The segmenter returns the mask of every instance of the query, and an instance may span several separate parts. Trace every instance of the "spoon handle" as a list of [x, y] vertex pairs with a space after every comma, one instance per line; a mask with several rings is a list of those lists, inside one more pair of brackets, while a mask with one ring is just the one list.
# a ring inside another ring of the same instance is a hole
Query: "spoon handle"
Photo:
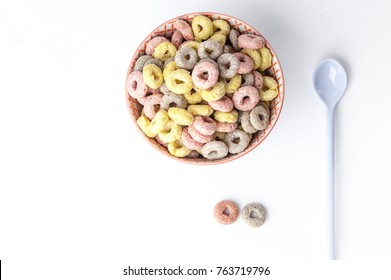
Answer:
[[335, 161], [334, 157], [335, 153], [334, 148], [334, 108], [332, 108], [327, 110], [327, 122], [326, 127], [327, 131], [326, 132], [328, 151], [328, 173], [329, 171], [328, 178], [328, 189], [329, 211], [328, 216], [329, 228], [329, 232], [328, 236], [329, 240], [329, 258], [334, 261], [335, 257], [335, 198], [335, 179], [334, 181], [335, 175], [334, 176], [335, 168]]

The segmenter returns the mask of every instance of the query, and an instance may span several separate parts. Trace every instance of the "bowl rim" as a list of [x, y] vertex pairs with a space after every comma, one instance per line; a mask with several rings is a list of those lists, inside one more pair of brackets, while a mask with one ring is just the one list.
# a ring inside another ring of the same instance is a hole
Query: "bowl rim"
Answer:
[[[130, 61], [125, 78], [125, 97], [128, 111], [131, 117], [132, 123], [136, 126], [136, 130], [141, 134], [144, 139], [148, 140], [149, 145], [167, 157], [183, 163], [194, 165], [204, 166], [217, 165], [230, 162], [240, 158], [252, 151], [260, 145], [269, 135], [274, 128], [280, 117], [284, 103], [285, 95], [285, 81], [282, 67], [279, 58], [268, 40], [264, 37], [262, 33], [246, 22], [233, 16], [222, 13], [210, 12], [191, 12], [171, 18], [155, 27], [141, 42], [136, 49]], [[126, 86], [126, 81], [132, 67], [132, 65], [138, 55], [139, 51], [147, 40], [150, 37], [162, 26], [167, 25], [169, 22], [186, 17], [197, 14], [201, 15], [216, 16], [220, 16], [232, 19], [248, 26], [255, 32], [261, 35], [265, 39], [267, 47], [271, 50], [279, 66], [280, 74], [281, 76], [282, 92], [280, 100], [280, 110], [276, 117], [274, 122], [265, 133], [261, 140], [257, 140], [256, 144], [233, 157], [220, 159], [219, 160], [201, 161], [192, 160], [192, 158], [186, 158], [186, 160], [168, 154], [161, 151], [142, 131], [137, 124], [137, 121], [131, 109], [129, 97]]]

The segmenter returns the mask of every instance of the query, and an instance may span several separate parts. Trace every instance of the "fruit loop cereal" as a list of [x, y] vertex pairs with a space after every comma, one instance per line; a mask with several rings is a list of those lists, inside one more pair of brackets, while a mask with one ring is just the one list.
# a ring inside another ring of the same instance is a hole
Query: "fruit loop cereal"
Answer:
[[194, 18], [192, 22], [192, 30], [194, 34], [195, 40], [199, 42], [207, 39], [213, 35], [213, 24], [211, 20], [207, 17], [202, 15], [201, 15], [194, 17]]
[[216, 204], [214, 208], [214, 216], [217, 222], [218, 222], [225, 225], [231, 224], [236, 221], [239, 215], [239, 212], [237, 204], [231, 201], [227, 200], [223, 200]]
[[[191, 20], [179, 19], [174, 22], [167, 38], [158, 33], [145, 44], [145, 52], [141, 52], [126, 80], [126, 88], [130, 97], [137, 100], [141, 113], [136, 123], [147, 137], [153, 138], [174, 157], [204, 158], [213, 161], [244, 152], [254, 138], [255, 134], [270, 127], [270, 103], [278, 94], [279, 90], [277, 81], [267, 73], [272, 65], [272, 55], [263, 37], [247, 32], [241, 33], [223, 19], [212, 20], [205, 15], [197, 15]], [[229, 201], [221, 201], [215, 208], [216, 219], [224, 225], [234, 222], [239, 214], [236, 204]], [[257, 214], [259, 218], [246, 217], [251, 224], [263, 224], [265, 213], [261, 208], [249, 205], [249, 209]]]
[[247, 224], [252, 227], [259, 227], [264, 224], [267, 214], [265, 209], [261, 204], [257, 203], [250, 203], [243, 208], [242, 213], [242, 217], [243, 219], [246, 223]]

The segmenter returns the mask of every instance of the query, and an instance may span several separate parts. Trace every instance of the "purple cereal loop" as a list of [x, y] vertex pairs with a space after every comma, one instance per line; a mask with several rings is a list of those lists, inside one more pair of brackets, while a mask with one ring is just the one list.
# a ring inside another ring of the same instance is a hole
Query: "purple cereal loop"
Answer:
[[258, 106], [252, 109], [252, 110], [250, 113], [250, 121], [253, 127], [257, 129], [257, 130], [261, 130], [265, 129], [269, 125], [270, 119], [269, 111], [263, 106], [261, 105]]
[[197, 150], [192, 150], [191, 153], [186, 157], [193, 158], [198, 158], [199, 156], [199, 152], [198, 154]]
[[157, 66], [162, 70], [163, 70], [164, 66], [163, 68], [163, 63], [160, 59], [154, 58], [153, 58], [149, 60], [144, 63], [143, 68], [148, 65], [153, 64]]
[[228, 147], [224, 142], [220, 141], [211, 141], [207, 143], [206, 143], [202, 149], [201, 150], [201, 154], [206, 158], [210, 160], [214, 160], [223, 158], [227, 156], [228, 152]]
[[156, 46], [163, 42], [168, 42], [168, 39], [164, 37], [159, 36], [151, 39], [146, 45], [146, 50], [145, 50], [147, 55], [152, 55]]
[[239, 62], [235, 55], [227, 53], [228, 54], [222, 54], [217, 60], [219, 71], [219, 73], [222, 78], [231, 79], [237, 72], [239, 66]]
[[243, 129], [246, 133], [251, 134], [252, 134], [258, 131], [251, 123], [250, 118], [250, 111], [245, 111], [247, 112], [242, 112], [240, 119], [240, 122]]
[[176, 107], [184, 109], [186, 109], [187, 105], [187, 102], [184, 96], [170, 92], [165, 94], [164, 94], [161, 100], [160, 108], [164, 110], [168, 110], [171, 107]]
[[153, 59], [153, 57], [149, 55], [144, 55], [140, 57], [137, 60], [133, 69], [133, 71], [142, 71], [142, 70], [144, 66], [144, 65], [148, 60]]
[[197, 62], [198, 58], [196, 51], [191, 47], [184, 47], [182, 48], [176, 52], [175, 59], [175, 63], [176, 63], [178, 67], [188, 70], [192, 70]]
[[232, 46], [228, 45], [224, 45], [223, 48], [223, 54], [225, 53], [229, 53], [233, 54], [235, 51]]
[[[251, 140], [249, 135], [245, 132], [242, 130], [238, 129], [234, 131], [227, 133], [225, 137], [224, 141], [227, 145], [229, 150], [229, 153], [234, 154], [240, 153], [241, 152], [245, 150], [249, 144], [250, 140]], [[239, 142], [236, 142], [238, 138]]]
[[201, 59], [209, 58], [215, 60], [223, 53], [223, 48], [221, 44], [216, 41], [212, 40], [208, 40], [201, 43], [200, 44], [198, 51], [198, 54]]

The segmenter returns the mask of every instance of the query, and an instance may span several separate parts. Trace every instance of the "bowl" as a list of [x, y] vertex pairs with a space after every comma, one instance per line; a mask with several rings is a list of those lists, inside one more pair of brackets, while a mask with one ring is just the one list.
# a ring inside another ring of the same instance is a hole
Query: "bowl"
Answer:
[[229, 154], [224, 158], [216, 160], [210, 160], [202, 157], [196, 158], [179, 158], [171, 155], [166, 148], [159, 143], [153, 138], [147, 137], [138, 126], [136, 122], [141, 113], [142, 107], [136, 100], [129, 96], [125, 85], [125, 95], [128, 109], [132, 120], [137, 129], [145, 140], [149, 142], [156, 150], [169, 157], [184, 163], [199, 165], [212, 165], [226, 163], [239, 158], [247, 154], [253, 150], [263, 142], [273, 129], [278, 119], [282, 109], [284, 98], [284, 80], [281, 65], [272, 47], [265, 37], [258, 31], [250, 25], [243, 21], [232, 16], [211, 12], [198, 12], [179, 16], [169, 20], [155, 28], [139, 45], [132, 58], [129, 65], [126, 77], [132, 72], [135, 63], [140, 56], [144, 55], [147, 42], [157, 36], [170, 37], [174, 30], [174, 22], [180, 18], [190, 23], [196, 15], [203, 15], [208, 17], [212, 20], [219, 19], [223, 19], [227, 21], [231, 27], [237, 30], [241, 33], [254, 34], [262, 36], [266, 41], [266, 46], [270, 51], [272, 55], [272, 66], [266, 71], [278, 82], [278, 96], [270, 103], [270, 122], [267, 128], [254, 134], [250, 143], [246, 149], [242, 152], [237, 154]]

